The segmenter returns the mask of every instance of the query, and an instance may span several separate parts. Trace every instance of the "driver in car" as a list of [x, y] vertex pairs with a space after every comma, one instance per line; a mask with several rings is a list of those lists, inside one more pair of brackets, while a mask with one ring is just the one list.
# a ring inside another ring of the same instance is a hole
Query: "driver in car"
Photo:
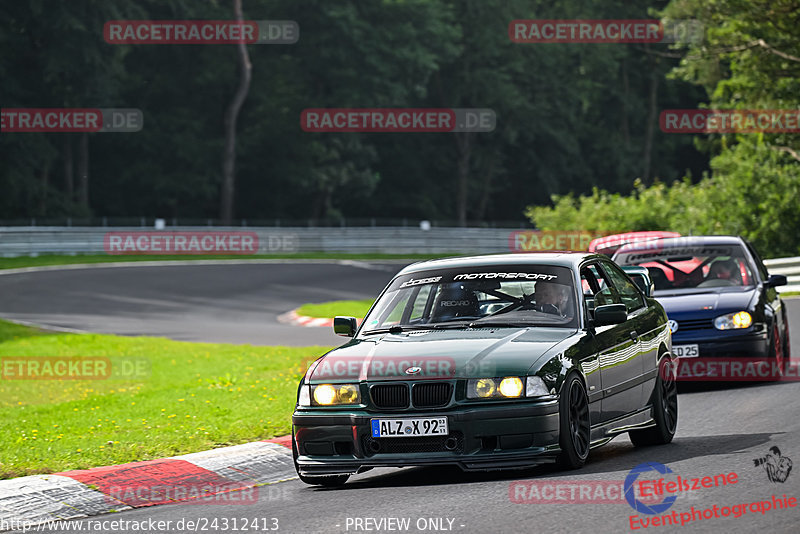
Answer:
[[714, 280], [716, 279], [729, 281], [733, 285], [742, 285], [742, 282], [738, 266], [734, 260], [718, 260], [711, 265], [707, 279], [708, 280]]
[[551, 282], [542, 281], [538, 281], [534, 288], [535, 310], [544, 313], [558, 315], [564, 317], [570, 314], [571, 306], [569, 305], [570, 297], [570, 292], [568, 287], [564, 285]]

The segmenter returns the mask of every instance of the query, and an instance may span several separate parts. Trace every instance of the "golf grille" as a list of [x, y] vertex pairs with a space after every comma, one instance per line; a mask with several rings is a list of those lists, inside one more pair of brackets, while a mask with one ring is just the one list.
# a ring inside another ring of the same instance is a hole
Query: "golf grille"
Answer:
[[712, 319], [698, 319], [696, 320], [684, 320], [678, 321], [678, 332], [692, 330], [697, 330], [709, 328], [713, 327]]

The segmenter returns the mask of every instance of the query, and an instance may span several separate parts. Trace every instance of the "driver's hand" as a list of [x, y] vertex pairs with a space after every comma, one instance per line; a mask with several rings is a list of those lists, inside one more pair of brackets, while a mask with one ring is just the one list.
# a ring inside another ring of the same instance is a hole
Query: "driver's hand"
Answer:
[[537, 307], [537, 311], [544, 313], [552, 314], [557, 315], [562, 315], [559, 309], [556, 305], [552, 304], [543, 304]]

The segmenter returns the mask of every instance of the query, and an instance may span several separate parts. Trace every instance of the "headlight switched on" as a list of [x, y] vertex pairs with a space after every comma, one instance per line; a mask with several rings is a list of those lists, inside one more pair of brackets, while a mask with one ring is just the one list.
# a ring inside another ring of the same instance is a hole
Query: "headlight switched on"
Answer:
[[503, 377], [472, 379], [468, 381], [467, 388], [467, 399], [506, 399], [543, 396], [550, 394], [542, 378], [535, 376], [530, 376], [522, 378], [514, 376], [509, 377]]
[[[358, 384], [322, 384], [311, 386], [310, 400], [312, 401], [309, 405], [323, 406], [344, 405], [360, 404], [361, 400], [360, 395], [360, 390]], [[303, 396], [301, 391], [301, 397]]]
[[752, 316], [746, 311], [741, 311], [733, 313], [720, 316], [714, 319], [714, 325], [716, 329], [721, 330], [741, 329], [750, 327], [752, 324]]

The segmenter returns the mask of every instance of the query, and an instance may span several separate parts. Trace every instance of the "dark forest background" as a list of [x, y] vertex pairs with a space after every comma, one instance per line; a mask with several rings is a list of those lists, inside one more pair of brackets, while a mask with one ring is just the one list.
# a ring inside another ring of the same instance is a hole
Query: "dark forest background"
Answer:
[[[778, 252], [798, 248], [797, 240], [779, 236], [789, 224], [799, 229], [797, 134], [706, 136], [665, 134], [657, 126], [661, 109], [706, 107], [798, 108], [800, 2], [780, 0], [705, 1], [541, 0], [242, 0], [245, 20], [297, 20], [301, 39], [294, 45], [247, 45], [253, 77], [238, 119], [232, 218], [251, 221], [310, 220], [322, 225], [367, 218], [448, 221], [453, 224], [528, 223], [540, 227], [637, 230], [689, 222], [684, 231], [740, 231]], [[0, 2], [0, 103], [4, 108], [45, 107], [140, 108], [144, 114], [144, 127], [139, 133], [45, 134], [0, 133], [0, 220], [108, 217], [161, 217], [183, 221], [220, 219], [224, 113], [240, 83], [237, 45], [109, 45], [103, 39], [103, 23], [117, 19], [234, 19], [233, 0], [202, 1], [174, 0]], [[306, 133], [300, 129], [300, 112], [311, 107], [409, 107], [494, 108], [498, 125], [493, 133]], [[633, 19], [654, 18], [697, 19], [706, 27], [703, 42], [693, 45], [639, 44], [514, 44], [508, 39], [507, 26], [514, 19]], [[705, 218], [689, 214], [685, 200], [709, 208]], [[757, 229], [766, 216], [771, 228]]]

